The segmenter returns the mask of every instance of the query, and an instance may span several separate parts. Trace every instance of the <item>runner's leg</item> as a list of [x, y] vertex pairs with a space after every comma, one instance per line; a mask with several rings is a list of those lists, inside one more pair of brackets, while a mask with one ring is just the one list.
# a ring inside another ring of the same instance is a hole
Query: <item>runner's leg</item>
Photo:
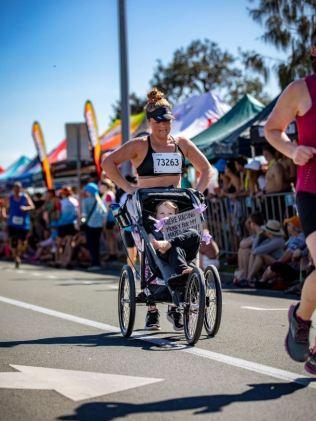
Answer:
[[[310, 320], [316, 308], [316, 269], [306, 278], [302, 291], [300, 304], [297, 310], [296, 314], [300, 317], [305, 320]], [[314, 265], [316, 265], [316, 231], [307, 237], [306, 242], [312, 258]]]

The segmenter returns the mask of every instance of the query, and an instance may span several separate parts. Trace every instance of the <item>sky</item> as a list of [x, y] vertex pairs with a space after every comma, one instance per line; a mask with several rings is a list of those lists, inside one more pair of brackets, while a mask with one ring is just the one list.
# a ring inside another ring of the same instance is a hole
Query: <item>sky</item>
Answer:
[[[57, 146], [65, 137], [65, 122], [83, 122], [83, 108], [86, 100], [91, 99], [96, 112], [100, 134], [109, 126], [112, 106], [120, 97], [118, 22], [117, 0], [0, 0], [0, 165], [6, 167], [23, 154], [32, 158], [35, 154], [31, 131], [33, 120], [39, 121], [42, 127], [48, 151]], [[271, 46], [266, 45], [259, 39], [264, 30], [250, 18], [247, 8], [255, 4], [245, 0], [149, 0], [126, 0], [127, 17], [129, 78], [129, 90], [144, 98], [150, 87], [149, 83], [158, 58], [166, 65], [177, 48], [186, 46], [194, 39], [209, 39], [218, 43], [221, 48], [237, 54], [238, 47], [248, 50], [255, 50], [267, 56], [278, 57], [279, 53]], [[279, 91], [275, 78], [271, 78], [266, 87], [268, 94], [273, 98]]]

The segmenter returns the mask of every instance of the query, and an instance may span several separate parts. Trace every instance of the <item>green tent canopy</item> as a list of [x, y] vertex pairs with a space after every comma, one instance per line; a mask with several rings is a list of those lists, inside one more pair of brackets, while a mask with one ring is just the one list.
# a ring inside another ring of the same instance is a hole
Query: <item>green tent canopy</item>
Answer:
[[207, 129], [192, 139], [196, 146], [205, 154], [208, 159], [212, 159], [212, 145], [219, 144], [239, 129], [241, 129], [240, 134], [244, 129], [245, 125], [252, 120], [258, 113], [264, 109], [264, 105], [250, 95], [245, 95], [234, 107], [215, 123]]

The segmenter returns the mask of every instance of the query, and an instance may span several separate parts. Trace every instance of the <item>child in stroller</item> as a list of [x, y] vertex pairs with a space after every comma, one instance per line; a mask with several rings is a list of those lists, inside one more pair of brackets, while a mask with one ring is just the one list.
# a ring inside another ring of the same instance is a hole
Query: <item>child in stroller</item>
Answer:
[[[163, 224], [158, 222], [164, 221], [180, 211], [176, 203], [170, 200], [160, 201], [156, 207], [155, 218], [158, 223], [158, 229], [153, 230], [148, 236], [159, 258], [167, 262], [175, 271], [175, 275], [174, 279], [183, 277], [184, 282], [187, 275], [192, 272], [194, 265], [193, 261], [196, 257], [200, 246], [200, 235], [195, 229], [189, 229], [181, 234], [170, 240], [165, 240], [161, 231]], [[157, 330], [160, 328], [159, 321], [159, 312], [155, 304], [151, 304], [148, 308], [145, 324], [145, 329], [150, 330]], [[183, 329], [182, 313], [176, 312], [174, 306], [170, 305], [168, 307], [167, 318], [173, 325], [174, 330], [179, 331]]]

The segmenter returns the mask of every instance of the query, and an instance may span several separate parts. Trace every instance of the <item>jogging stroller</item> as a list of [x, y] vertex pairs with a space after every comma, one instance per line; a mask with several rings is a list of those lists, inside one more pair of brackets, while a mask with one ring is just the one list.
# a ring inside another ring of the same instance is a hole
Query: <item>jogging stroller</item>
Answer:
[[[176, 311], [182, 313], [183, 317], [184, 331], [188, 344], [193, 345], [199, 340], [204, 323], [205, 328], [209, 336], [214, 337], [218, 331], [221, 322], [222, 304], [221, 283], [217, 269], [213, 266], [208, 266], [204, 272], [193, 261], [190, 265], [194, 267], [192, 272], [187, 275], [174, 275], [175, 271], [172, 267], [158, 256], [149, 239], [148, 235], [152, 230], [152, 218], [159, 202], [169, 200], [175, 202], [180, 210], [177, 216], [177, 224], [169, 224], [169, 235], [180, 229], [183, 223], [188, 228], [195, 228], [201, 231], [204, 218], [202, 211], [198, 212], [204, 202], [204, 196], [199, 192], [192, 189], [170, 188], [149, 188], [137, 190], [134, 194], [129, 196], [124, 205], [120, 207], [116, 205], [112, 206], [113, 213], [121, 230], [131, 230], [140, 258], [140, 293], [136, 293], [135, 277], [134, 272], [130, 266], [126, 265], [122, 268], [119, 281], [118, 302], [119, 321], [121, 332], [124, 337], [129, 337], [133, 330], [137, 305], [156, 303], [169, 303], [176, 307]], [[178, 220], [186, 221], [182, 223]]]

